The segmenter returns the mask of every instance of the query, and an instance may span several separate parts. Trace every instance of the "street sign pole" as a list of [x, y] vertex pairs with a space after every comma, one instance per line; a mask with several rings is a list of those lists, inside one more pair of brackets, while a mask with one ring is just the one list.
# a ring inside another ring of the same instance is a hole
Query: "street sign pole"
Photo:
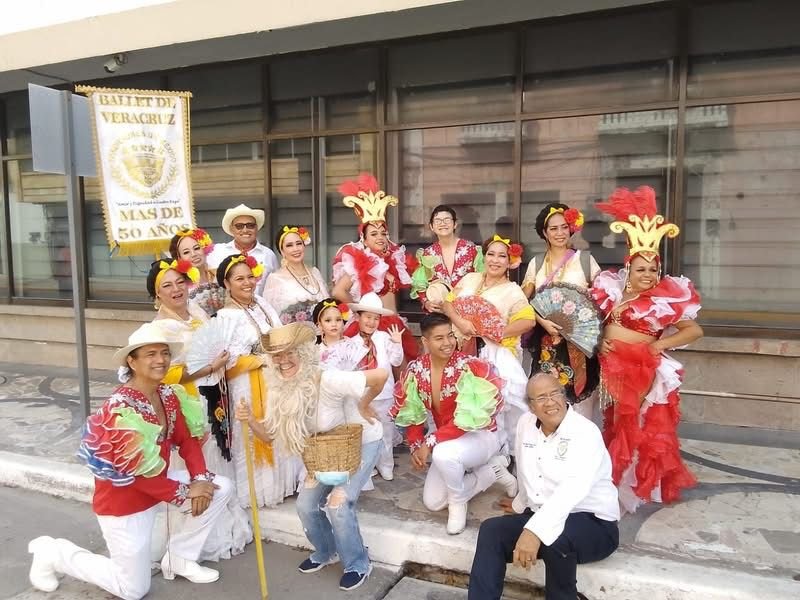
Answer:
[[83, 208], [80, 201], [79, 184], [75, 158], [73, 116], [73, 93], [63, 90], [60, 94], [64, 132], [63, 141], [64, 163], [68, 212], [71, 269], [75, 330], [75, 339], [80, 401], [84, 418], [88, 417], [91, 411], [90, 398], [85, 311], [86, 300], [85, 255], [85, 237], [83, 233]]

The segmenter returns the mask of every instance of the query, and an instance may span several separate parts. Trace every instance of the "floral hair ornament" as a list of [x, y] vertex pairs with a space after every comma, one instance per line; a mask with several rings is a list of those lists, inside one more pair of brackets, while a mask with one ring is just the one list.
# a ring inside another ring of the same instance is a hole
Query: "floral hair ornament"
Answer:
[[228, 265], [226, 266], [224, 274], [226, 277], [230, 270], [235, 264], [244, 263], [250, 268], [254, 276], [260, 278], [264, 271], [264, 266], [257, 261], [253, 256], [247, 255], [240, 255], [231, 259]]
[[177, 232], [176, 235], [182, 238], [189, 237], [197, 241], [200, 247], [204, 252], [205, 254], [209, 254], [212, 250], [214, 245], [211, 237], [204, 229], [198, 228], [192, 229], [185, 229]]
[[625, 233], [627, 237], [628, 255], [625, 260], [626, 266], [637, 254], [649, 262], [659, 259], [659, 246], [663, 237], [676, 238], [680, 231], [679, 226], [666, 222], [664, 216], [658, 214], [654, 188], [647, 186], [641, 186], [632, 192], [626, 187], [617, 188], [605, 203], [597, 203], [596, 207], [601, 211], [617, 219], [610, 224], [610, 230], [615, 233]]
[[519, 267], [522, 261], [523, 249], [522, 245], [518, 243], [512, 243], [510, 238], [503, 238], [495, 233], [492, 239], [492, 243], [497, 242], [503, 243], [508, 249], [509, 259], [510, 262], [509, 269], [515, 269]]
[[349, 320], [350, 316], [351, 315], [349, 306], [346, 304], [342, 303], [338, 305], [338, 308], [341, 314], [343, 321], [347, 322]]
[[281, 234], [279, 238], [279, 248], [281, 247], [284, 239], [288, 234], [293, 233], [297, 234], [302, 240], [304, 245], [307, 246], [311, 244], [311, 240], [310, 235], [308, 231], [305, 227], [301, 227], [293, 226], [294, 227], [283, 226]]
[[165, 273], [170, 270], [174, 270], [189, 278], [193, 283], [197, 283], [200, 279], [200, 273], [198, 269], [192, 265], [192, 263], [187, 260], [181, 259], [168, 262], [163, 260], [159, 262], [159, 271], [155, 279], [155, 287], [158, 288]]
[[570, 233], [573, 234], [581, 230], [584, 224], [584, 216], [582, 212], [575, 208], [570, 208], [564, 211], [564, 217], [569, 227]]

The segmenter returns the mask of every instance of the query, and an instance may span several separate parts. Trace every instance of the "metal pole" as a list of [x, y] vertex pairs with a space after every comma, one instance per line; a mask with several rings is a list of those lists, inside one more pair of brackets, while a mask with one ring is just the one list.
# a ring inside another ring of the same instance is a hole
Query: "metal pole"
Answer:
[[62, 120], [64, 133], [64, 162], [69, 230], [70, 253], [75, 331], [75, 341], [78, 375], [79, 395], [83, 416], [88, 417], [91, 411], [88, 366], [85, 314], [86, 295], [85, 276], [85, 239], [83, 233], [83, 210], [80, 202], [78, 176], [76, 172], [72, 110], [72, 93], [68, 91], [61, 91]]

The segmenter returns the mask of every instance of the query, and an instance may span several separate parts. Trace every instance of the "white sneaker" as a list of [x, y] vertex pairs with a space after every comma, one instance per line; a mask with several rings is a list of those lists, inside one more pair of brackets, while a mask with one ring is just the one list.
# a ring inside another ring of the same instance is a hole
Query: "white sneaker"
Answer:
[[504, 488], [507, 496], [512, 498], [516, 496], [518, 492], [518, 483], [516, 478], [509, 472], [507, 468], [510, 463], [510, 459], [506, 456], [502, 455], [496, 455], [490, 459], [488, 463], [492, 468], [495, 474], [496, 481], [501, 484]]
[[377, 467], [378, 472], [383, 480], [387, 481], [391, 481], [394, 479], [393, 470], [393, 466], [391, 467]]
[[37, 589], [46, 592], [53, 592], [58, 588], [59, 584], [54, 564], [56, 550], [54, 546], [55, 541], [52, 537], [46, 536], [40, 536], [30, 541], [28, 547], [28, 552], [33, 555], [29, 576], [30, 583]]
[[185, 578], [193, 583], [210, 583], [219, 580], [219, 572], [213, 569], [201, 566], [197, 562], [184, 559], [176, 555], [171, 555], [168, 551], [161, 560], [161, 568], [163, 577], [168, 580], [172, 580], [178, 575]]
[[450, 535], [457, 535], [464, 531], [466, 527], [468, 503], [450, 503], [448, 510], [448, 520], [446, 528], [446, 532]]

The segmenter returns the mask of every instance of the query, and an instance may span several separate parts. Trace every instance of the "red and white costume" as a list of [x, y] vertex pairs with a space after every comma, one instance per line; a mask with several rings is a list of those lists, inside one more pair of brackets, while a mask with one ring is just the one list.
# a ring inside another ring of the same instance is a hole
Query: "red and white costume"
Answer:
[[[388, 294], [394, 294], [411, 286], [411, 273], [416, 267], [416, 260], [406, 252], [405, 247], [389, 240], [386, 252], [380, 256], [360, 241], [346, 243], [337, 252], [333, 261], [333, 281], [335, 286], [346, 274], [352, 280], [349, 293], [354, 302], [359, 302], [364, 294], [373, 292], [382, 297]], [[355, 181], [346, 181], [339, 186], [339, 191], [343, 194], [345, 206], [353, 207], [361, 222], [359, 231], [363, 232], [368, 224], [385, 225], [385, 211], [388, 205], [397, 205], [397, 199], [387, 195], [380, 189], [376, 179], [368, 174], [361, 174]], [[408, 359], [416, 358], [418, 351], [416, 341], [403, 320], [397, 315], [381, 317], [379, 329], [386, 332], [393, 324], [405, 330], [403, 337], [403, 352]], [[352, 322], [345, 328], [344, 335], [351, 337], [358, 334], [358, 325]]]
[[[432, 401], [432, 371], [430, 354], [426, 354], [410, 363], [394, 389], [394, 403], [390, 411], [397, 424], [406, 427], [407, 443], [413, 451], [424, 443], [432, 448], [432, 461], [423, 489], [423, 502], [429, 510], [438, 511], [451, 504], [467, 503], [474, 496], [490, 487], [496, 480], [495, 472], [489, 463], [490, 459], [500, 453], [501, 443], [496, 420], [503, 405], [501, 391], [503, 383], [493, 366], [487, 361], [455, 351], [443, 369], [438, 407], [434, 408]], [[424, 435], [428, 413], [432, 415], [437, 430]]]
[[[224, 477], [216, 477], [207, 471], [199, 441], [191, 435], [177, 397], [170, 386], [161, 385], [158, 390], [166, 416], [166, 425], [162, 429], [152, 405], [143, 394], [129, 387], [121, 386], [87, 422], [79, 454], [96, 477], [93, 505], [110, 557], [94, 554], [64, 539], [57, 539], [52, 542], [55, 570], [95, 585], [121, 598], [140, 598], [149, 590], [151, 575], [151, 541], [154, 520], [160, 503], [165, 502], [180, 506], [186, 503], [190, 479], [213, 480], [217, 486], [210, 507], [199, 516], [185, 519], [183, 528], [171, 531], [168, 543], [169, 555], [197, 562], [208, 536], [232, 494], [232, 483]], [[172, 446], [176, 446], [189, 471], [167, 472]]]
[[[682, 365], [664, 352], [654, 356], [651, 350], [651, 342], [673, 334], [679, 321], [695, 320], [701, 307], [699, 296], [690, 280], [684, 277], [664, 276], [652, 287], [627, 300], [623, 299], [627, 281], [627, 269], [617, 272], [603, 271], [595, 278], [591, 292], [607, 322], [650, 337], [651, 341], [632, 343], [613, 338], [609, 352], [600, 355], [600, 398], [604, 416], [604, 438], [612, 460], [614, 483], [618, 486], [620, 503], [627, 512], [634, 512], [639, 505], [649, 501], [670, 503], [679, 499], [681, 490], [696, 485], [696, 479], [681, 461], [677, 427], [680, 419], [679, 390], [683, 376]], [[627, 266], [637, 255], [659, 264], [658, 247], [662, 236], [676, 237], [679, 229], [656, 214], [655, 194], [652, 188], [642, 187], [633, 192], [623, 188], [615, 191], [608, 203], [597, 205], [599, 209], [618, 218], [611, 226], [611, 230], [628, 234], [629, 254], [626, 260]]]
[[[445, 263], [441, 245], [438, 241], [425, 248], [422, 252], [422, 256], [437, 259], [432, 269], [433, 279], [443, 282], [452, 290], [461, 280], [466, 275], [477, 270], [476, 265], [482, 262], [482, 250], [471, 241], [459, 238], [457, 242], [454, 257], [453, 270], [449, 271]], [[418, 294], [420, 302], [424, 305], [427, 299], [425, 290], [420, 290]]]

